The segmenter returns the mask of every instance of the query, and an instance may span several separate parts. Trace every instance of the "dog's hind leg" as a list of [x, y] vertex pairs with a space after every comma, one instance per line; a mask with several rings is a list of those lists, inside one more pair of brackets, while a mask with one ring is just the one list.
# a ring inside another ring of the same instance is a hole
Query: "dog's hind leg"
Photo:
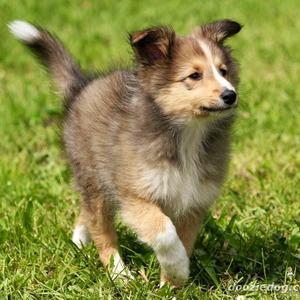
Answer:
[[80, 215], [76, 224], [72, 239], [75, 244], [80, 246], [88, 242], [91, 237], [98, 251], [100, 259], [104, 266], [108, 268], [113, 279], [117, 278], [118, 276], [123, 277], [131, 277], [121, 258], [118, 251], [118, 237], [115, 229], [114, 218], [115, 215], [113, 206], [110, 202], [103, 200], [100, 196], [96, 198], [87, 200], [82, 203]]
[[82, 209], [76, 223], [73, 233], [72, 238], [72, 242], [80, 249], [91, 241], [90, 235], [88, 229], [87, 224], [86, 224], [88, 216], [85, 210], [86, 209]]

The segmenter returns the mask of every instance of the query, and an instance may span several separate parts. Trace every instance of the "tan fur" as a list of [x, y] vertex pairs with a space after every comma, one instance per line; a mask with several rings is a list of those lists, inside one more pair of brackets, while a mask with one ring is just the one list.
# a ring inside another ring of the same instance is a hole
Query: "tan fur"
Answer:
[[139, 198], [135, 197], [130, 198], [126, 197], [126, 203], [122, 204], [126, 207], [122, 211], [122, 217], [124, 222], [132, 228], [133, 228], [140, 238], [143, 241], [151, 245], [153, 245], [158, 234], [165, 231], [166, 227], [166, 223], [169, 219], [161, 210], [158, 206], [144, 199]]
[[202, 210], [195, 212], [192, 214], [186, 215], [185, 218], [176, 224], [176, 228], [178, 235], [182, 241], [186, 249], [188, 255], [191, 256], [193, 249], [194, 243], [195, 243], [199, 227], [206, 213], [206, 211], [205, 210]]
[[114, 211], [112, 207], [109, 207], [109, 203], [102, 201], [99, 197], [94, 199], [89, 199], [89, 201], [82, 202], [80, 214], [77, 221], [77, 225], [81, 224], [86, 225], [93, 240], [99, 252], [100, 259], [106, 267], [109, 263], [112, 256], [118, 252], [117, 236], [114, 224]]

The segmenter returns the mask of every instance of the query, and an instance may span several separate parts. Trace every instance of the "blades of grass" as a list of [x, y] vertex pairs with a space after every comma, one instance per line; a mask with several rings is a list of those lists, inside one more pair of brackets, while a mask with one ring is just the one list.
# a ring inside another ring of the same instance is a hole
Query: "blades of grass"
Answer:
[[262, 261], [262, 265], [264, 277], [265, 281], [267, 278], [266, 271], [265, 262], [264, 251], [262, 247], [261, 249], [261, 253]]
[[23, 214], [23, 225], [26, 229], [27, 231], [31, 231], [33, 227], [33, 205], [32, 200], [29, 200], [29, 202], [27, 204]]
[[216, 273], [212, 261], [208, 259], [198, 259], [197, 257], [197, 261], [199, 262], [206, 272], [217, 288], [218, 286], [219, 288], [219, 281], [218, 281]]

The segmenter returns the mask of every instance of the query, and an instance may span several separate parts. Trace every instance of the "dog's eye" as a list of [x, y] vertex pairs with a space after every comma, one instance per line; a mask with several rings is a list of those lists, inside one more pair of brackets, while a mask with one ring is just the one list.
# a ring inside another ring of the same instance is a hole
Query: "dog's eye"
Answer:
[[188, 76], [188, 77], [193, 80], [198, 80], [202, 79], [202, 73], [196, 72], [193, 73]]
[[227, 74], [227, 70], [226, 69], [221, 67], [220, 69], [219, 67], [219, 70], [222, 76], [225, 77]]

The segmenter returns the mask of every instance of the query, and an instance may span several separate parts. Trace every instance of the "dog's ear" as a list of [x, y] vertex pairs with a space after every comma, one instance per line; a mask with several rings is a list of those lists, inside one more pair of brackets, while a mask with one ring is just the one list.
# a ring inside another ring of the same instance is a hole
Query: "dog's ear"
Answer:
[[240, 31], [242, 27], [240, 24], [234, 21], [226, 19], [222, 20], [220, 20], [201, 26], [201, 31], [203, 36], [207, 38], [211, 39], [217, 42], [218, 43], [223, 43], [224, 40], [234, 35]]
[[171, 28], [165, 27], [154, 27], [150, 28], [130, 34], [129, 38], [137, 59], [139, 62], [145, 65], [152, 65], [168, 60], [171, 56], [171, 52], [175, 37], [175, 32]]

